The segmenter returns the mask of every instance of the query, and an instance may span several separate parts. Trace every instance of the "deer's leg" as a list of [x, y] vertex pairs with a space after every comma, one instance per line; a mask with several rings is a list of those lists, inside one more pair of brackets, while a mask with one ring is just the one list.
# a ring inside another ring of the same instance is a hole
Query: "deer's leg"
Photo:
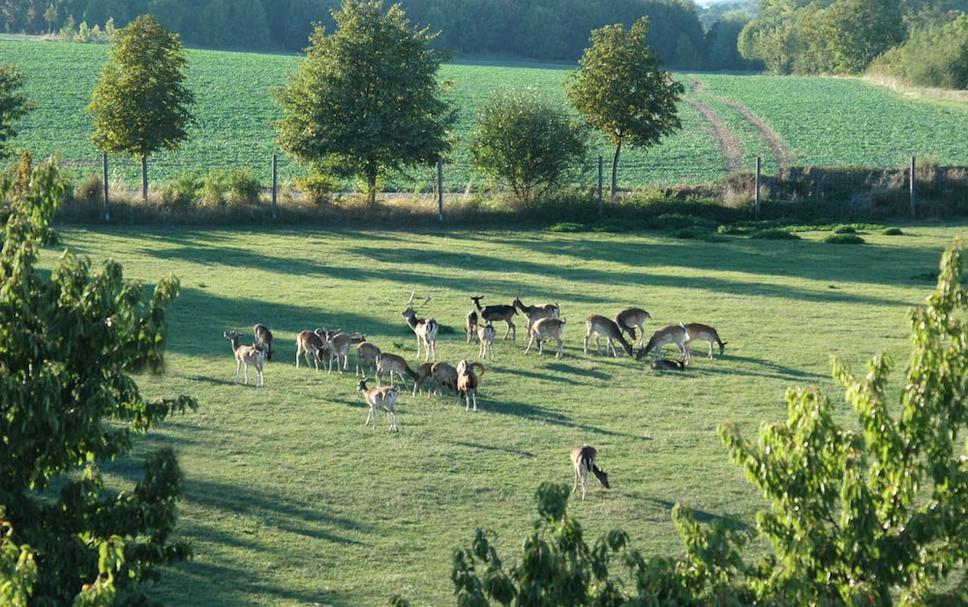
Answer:
[[563, 355], [563, 343], [560, 337], [557, 340], [558, 349], [557, 350], [557, 355], [556, 357], [560, 359]]
[[579, 474], [578, 469], [576, 466], [574, 469], [574, 480], [573, 484], [572, 493], [576, 492], [578, 486], [579, 480]]
[[246, 386], [248, 382], [247, 375], [247, 370], [248, 364], [244, 362], [243, 362], [244, 382]]
[[237, 359], [237, 368], [236, 373], [234, 379], [237, 381], [239, 379], [240, 373], [241, 364], [241, 360]]
[[295, 357], [295, 364], [298, 369], [299, 367], [299, 358], [301, 351], [301, 349], [298, 345]]
[[709, 360], [714, 358], [713, 349], [713, 342], [709, 340], [708, 345], [708, 356]]

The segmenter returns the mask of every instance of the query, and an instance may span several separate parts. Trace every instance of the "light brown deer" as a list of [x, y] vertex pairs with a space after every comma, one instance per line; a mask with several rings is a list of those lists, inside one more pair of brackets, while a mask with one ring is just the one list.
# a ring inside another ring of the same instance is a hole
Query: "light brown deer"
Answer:
[[575, 474], [575, 479], [572, 492], [576, 491], [580, 482], [582, 489], [582, 500], [586, 498], [588, 483], [588, 473], [592, 472], [606, 490], [610, 487], [607, 474], [596, 466], [595, 461], [597, 456], [597, 452], [595, 448], [582, 444], [574, 447], [571, 451], [571, 460]]
[[670, 344], [676, 347], [680, 353], [680, 360], [687, 365], [691, 360], [691, 353], [688, 347], [690, 337], [685, 325], [680, 324], [678, 325], [669, 325], [655, 331], [648, 342], [636, 355], [636, 360], [640, 360], [651, 352], [657, 357], [660, 355], [663, 348]]
[[[409, 326], [415, 333], [417, 340], [417, 351], [416, 358], [420, 358], [421, 345], [425, 352], [425, 361], [431, 360], [436, 361], [436, 342], [439, 326], [437, 322], [432, 318], [425, 319], [421, 318], [417, 318], [416, 313], [412, 305], [415, 293], [411, 292], [410, 298], [406, 305], [405, 309], [401, 314], [406, 320]], [[429, 303], [432, 298], [427, 296], [425, 303]]]
[[[342, 373], [348, 369], [348, 356], [351, 343], [351, 336], [343, 332], [327, 334], [327, 337], [317, 333], [323, 340], [323, 344], [320, 349], [323, 359], [328, 361], [328, 373], [332, 371], [333, 364], [333, 360], [336, 360], [338, 373]], [[343, 365], [340, 367], [340, 358], [343, 358]]]
[[[457, 377], [457, 388], [459, 393], [464, 397], [467, 411], [471, 411], [471, 402], [473, 402], [473, 410], [478, 411], [476, 396], [480, 381], [480, 375], [483, 375], [485, 369], [482, 364], [475, 362], [470, 363], [465, 360], [461, 360], [456, 367]], [[474, 367], [479, 368], [479, 373], [475, 372]]]
[[513, 322], [513, 317], [518, 312], [513, 306], [500, 304], [481, 307], [480, 301], [485, 296], [471, 296], [471, 300], [474, 302], [481, 321], [495, 323], [493, 322], [504, 321], [507, 325], [507, 330], [504, 339], [506, 340], [509, 334], [512, 334], [512, 339], [516, 339], [516, 328]]
[[492, 361], [494, 357], [493, 352], [493, 343], [496, 332], [493, 326], [490, 322], [488, 322], [478, 328], [478, 336], [480, 343], [479, 352], [479, 356], [482, 360], [487, 358], [487, 354], [490, 353]]
[[724, 356], [725, 347], [728, 343], [721, 340], [716, 329], [708, 325], [696, 323], [690, 323], [685, 325], [686, 332], [689, 334], [685, 345], [688, 349], [692, 341], [697, 340], [708, 342], [708, 358], [713, 360], [713, 344], [717, 344], [719, 348], [719, 354]]
[[254, 326], [253, 331], [255, 338], [255, 342], [266, 354], [266, 360], [270, 362], [274, 352], [273, 343], [273, 336], [270, 330], [263, 324], [259, 323]]
[[447, 388], [460, 398], [459, 392], [457, 384], [458, 376], [456, 368], [448, 363], [444, 362], [436, 362], [431, 369], [431, 374], [434, 381], [438, 388], [438, 393], [440, 388]]
[[543, 352], [543, 344], [548, 341], [555, 340], [557, 344], [556, 358], [560, 359], [563, 355], [563, 343], [561, 335], [565, 325], [565, 321], [557, 318], [543, 318], [536, 321], [529, 330], [530, 338], [528, 346], [524, 353], [527, 354], [536, 340], [538, 343], [538, 353], [540, 356]]
[[637, 328], [641, 331], [638, 339], [644, 342], [645, 328], [645, 321], [652, 318], [648, 312], [640, 308], [633, 308], [624, 309], [616, 316], [615, 321], [617, 325], [621, 330], [629, 335], [631, 343], [636, 343], [637, 338], [635, 329]]
[[235, 380], [239, 379], [240, 371], [244, 366], [244, 384], [248, 384], [247, 369], [250, 364], [254, 367], [257, 373], [258, 380], [257, 387], [264, 386], [263, 363], [265, 359], [265, 353], [258, 345], [242, 346], [239, 343], [239, 332], [233, 331], [224, 331], [223, 336], [231, 342], [234, 356], [237, 366]]
[[528, 320], [528, 330], [537, 321], [543, 318], [560, 318], [560, 307], [556, 304], [547, 304], [525, 306], [518, 296], [512, 301], [512, 306], [521, 311]]
[[376, 368], [376, 361], [381, 352], [379, 348], [371, 343], [367, 342], [363, 342], [358, 345], [356, 350], [357, 354], [357, 360], [356, 371], [357, 375], [364, 376], [367, 368], [372, 367], [375, 374]]
[[[299, 365], [299, 359], [302, 354], [305, 358], [307, 365], [308, 366], [314, 363], [317, 373], [319, 369], [319, 362], [321, 355], [320, 351], [323, 345], [323, 341], [321, 337], [314, 332], [306, 330], [299, 333], [296, 338], [296, 349], [295, 364], [298, 369]], [[313, 357], [313, 362], [310, 364], [310, 353]]]
[[633, 356], [632, 347], [625, 339], [619, 326], [612, 320], [600, 315], [592, 315], [587, 317], [586, 322], [586, 333], [583, 343], [584, 354], [588, 354], [588, 343], [589, 339], [593, 334], [595, 337], [596, 353], [600, 353], [600, 347], [599, 336], [604, 336], [606, 339], [606, 354], [610, 353], [617, 358], [617, 352], [613, 342], [618, 342], [629, 356]]
[[400, 378], [405, 388], [406, 382], [405, 377], [417, 381], [417, 374], [408, 365], [404, 358], [395, 354], [382, 352], [377, 358], [376, 363], [376, 369], [377, 383], [379, 385], [384, 375], [389, 375], [390, 385], [393, 386], [393, 374], [396, 373]]
[[380, 387], [368, 388], [366, 384], [368, 380], [366, 377], [359, 380], [357, 390], [363, 394], [368, 405], [369, 409], [365, 425], [369, 425], [371, 418], [373, 421], [373, 428], [376, 429], [377, 423], [376, 417], [378, 408], [386, 412], [390, 420], [390, 424], [389, 431], [399, 431], [397, 425], [395, 404], [399, 394], [399, 389], [396, 387]]

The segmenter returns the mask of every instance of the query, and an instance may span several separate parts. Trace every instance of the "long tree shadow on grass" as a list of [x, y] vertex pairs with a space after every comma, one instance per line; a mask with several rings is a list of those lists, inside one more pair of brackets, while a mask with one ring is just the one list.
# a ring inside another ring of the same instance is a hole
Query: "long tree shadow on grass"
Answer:
[[532, 404], [513, 401], [486, 401], [480, 400], [479, 407], [486, 413], [493, 413], [518, 417], [534, 422], [543, 423], [581, 430], [583, 432], [643, 441], [651, 440], [648, 437], [613, 431], [576, 422], [564, 414]]

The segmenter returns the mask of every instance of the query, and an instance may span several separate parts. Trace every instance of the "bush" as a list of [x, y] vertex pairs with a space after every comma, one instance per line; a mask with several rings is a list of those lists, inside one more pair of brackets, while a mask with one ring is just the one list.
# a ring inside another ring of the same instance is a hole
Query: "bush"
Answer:
[[750, 238], [754, 239], [777, 240], [800, 240], [800, 236], [792, 232], [781, 229], [774, 228], [772, 229], [765, 229], [756, 231], [750, 234]]
[[837, 234], [856, 234], [857, 230], [853, 226], [847, 225], [840, 225], [832, 229], [832, 233]]
[[331, 201], [333, 193], [338, 191], [340, 184], [337, 179], [329, 175], [317, 171], [313, 171], [308, 174], [295, 180], [295, 186], [305, 197], [308, 202], [317, 205], [325, 204]]
[[889, 236], [895, 236], [904, 235], [904, 232], [900, 228], [894, 227], [883, 230], [882, 234]]
[[262, 186], [250, 168], [245, 167], [231, 169], [227, 174], [227, 186], [228, 202], [232, 204], [258, 204], [262, 190]]
[[202, 188], [202, 181], [196, 174], [183, 174], [174, 181], [166, 183], [161, 190], [161, 199], [163, 207], [169, 210], [183, 209], [192, 206], [198, 197], [199, 193]]
[[528, 89], [524, 91], [500, 93], [488, 102], [478, 114], [477, 125], [472, 135], [470, 147], [474, 166], [483, 172], [507, 183], [521, 202], [529, 202], [536, 197], [555, 190], [567, 182], [567, 176], [584, 162], [588, 145], [587, 129], [572, 119], [566, 109], [544, 100], [536, 91]]
[[74, 189], [74, 200], [81, 201], [91, 204], [96, 204], [103, 199], [103, 185], [101, 179], [98, 175], [92, 174], [84, 178]]
[[582, 232], [586, 230], [586, 226], [582, 224], [573, 222], [563, 222], [561, 223], [556, 223], [549, 227], [549, 230], [553, 232], [564, 233]]
[[905, 43], [886, 52], [873, 63], [871, 71], [898, 77], [914, 85], [955, 89], [968, 89], [968, 15], [962, 15], [947, 23], [913, 31]]
[[831, 234], [824, 238], [824, 242], [832, 244], [862, 244], [865, 242], [863, 238], [855, 234], [851, 234]]

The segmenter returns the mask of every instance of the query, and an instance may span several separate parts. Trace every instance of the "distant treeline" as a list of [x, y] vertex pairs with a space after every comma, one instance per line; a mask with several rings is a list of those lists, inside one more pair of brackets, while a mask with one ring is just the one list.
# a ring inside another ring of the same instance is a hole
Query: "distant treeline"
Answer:
[[[667, 65], [683, 69], [752, 69], [760, 63], [744, 60], [736, 50], [737, 37], [750, 15], [733, 10], [705, 30], [692, 0], [404, 0], [400, 2], [413, 22], [441, 32], [437, 45], [466, 57], [500, 57], [554, 61], [575, 61], [588, 44], [590, 31], [607, 24], [622, 23], [628, 25], [644, 14], [651, 19], [650, 42]], [[35, 34], [77, 31], [81, 23], [103, 28], [110, 18], [118, 28], [139, 14], [151, 13], [166, 27], [179, 33], [187, 44], [202, 47], [299, 51], [306, 47], [314, 21], [333, 29], [329, 11], [338, 5], [340, 0], [0, 0], [0, 31]]]

